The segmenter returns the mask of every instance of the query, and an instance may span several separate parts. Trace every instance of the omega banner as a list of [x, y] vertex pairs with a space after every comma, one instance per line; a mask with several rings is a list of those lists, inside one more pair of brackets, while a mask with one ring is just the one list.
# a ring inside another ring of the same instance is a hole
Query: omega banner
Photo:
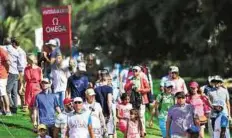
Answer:
[[62, 53], [63, 54], [67, 55], [70, 54], [71, 48], [71, 6], [69, 5], [70, 6], [52, 7], [46, 7], [42, 8], [42, 15], [43, 33], [43, 42], [45, 43], [49, 41], [51, 39], [58, 38], [60, 42], [60, 46]]

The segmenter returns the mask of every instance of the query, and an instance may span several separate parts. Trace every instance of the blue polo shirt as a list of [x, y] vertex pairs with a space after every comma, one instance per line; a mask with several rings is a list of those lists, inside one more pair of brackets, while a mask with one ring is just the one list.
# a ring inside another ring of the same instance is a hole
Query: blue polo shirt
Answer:
[[80, 97], [84, 99], [85, 99], [85, 92], [88, 87], [88, 77], [84, 75], [76, 76], [77, 75], [73, 75], [68, 78], [68, 82], [67, 87], [71, 89], [71, 97], [72, 99], [76, 97]]
[[55, 108], [59, 106], [58, 101], [55, 95], [51, 93], [46, 93], [42, 91], [42, 92], [37, 95], [36, 98], [35, 103], [35, 107], [37, 107], [39, 112], [39, 117], [40, 123], [50, 126], [54, 125], [55, 123], [55, 116], [56, 110]]

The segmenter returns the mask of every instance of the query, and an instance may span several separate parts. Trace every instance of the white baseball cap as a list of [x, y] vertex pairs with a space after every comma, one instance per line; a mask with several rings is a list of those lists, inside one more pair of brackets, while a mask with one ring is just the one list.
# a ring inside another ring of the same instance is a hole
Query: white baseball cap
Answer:
[[57, 41], [53, 39], [50, 39], [47, 44], [46, 42], [45, 45], [48, 45], [57, 46]]
[[134, 65], [133, 70], [141, 71], [141, 68], [139, 66], [135, 66]]
[[171, 66], [170, 71], [171, 72], [179, 72], [179, 68], [176, 66]]
[[79, 64], [78, 62], [78, 67], [79, 71], [83, 71], [86, 72], [86, 64], [84, 62], [80, 62]]
[[84, 92], [88, 95], [91, 96], [96, 95], [93, 89], [88, 89]]
[[83, 102], [82, 98], [81, 97], [77, 97], [73, 99], [73, 102]]
[[172, 81], [166, 81], [164, 84], [165, 87], [170, 87], [170, 86], [174, 87], [174, 85]]

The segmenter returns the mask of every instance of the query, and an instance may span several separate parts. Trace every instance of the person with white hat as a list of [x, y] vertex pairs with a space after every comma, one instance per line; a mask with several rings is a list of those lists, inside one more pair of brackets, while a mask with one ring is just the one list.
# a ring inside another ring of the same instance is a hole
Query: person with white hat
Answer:
[[[33, 118], [34, 123], [34, 127], [35, 127], [39, 124], [44, 124], [47, 126], [48, 130], [48, 134], [52, 137], [53, 137], [53, 130], [55, 123], [55, 119], [56, 111], [59, 113], [61, 113], [61, 111], [59, 107], [58, 101], [56, 97], [50, 90], [51, 84], [48, 78], [44, 78], [41, 82], [41, 85], [42, 91], [36, 96], [34, 106], [34, 110], [33, 115], [34, 113], [34, 120]], [[39, 121], [37, 123], [37, 111], [39, 118], [38, 116]]]
[[80, 62], [78, 65], [76, 73], [72, 75], [68, 78], [68, 81], [66, 93], [66, 97], [71, 97], [72, 99], [76, 97], [80, 97], [84, 99], [85, 99], [85, 92], [88, 87], [89, 81], [88, 82], [88, 77], [85, 75], [86, 71], [86, 64], [84, 62]]
[[146, 131], [145, 126], [145, 105], [149, 103], [148, 97], [147, 93], [151, 91], [151, 89], [148, 82], [147, 78], [141, 76], [141, 68], [138, 66], [134, 66], [133, 69], [133, 74], [132, 78], [127, 80], [127, 82], [125, 86], [125, 90], [126, 92], [131, 94], [133, 98], [131, 98], [131, 101], [133, 108], [138, 109], [140, 111], [140, 115], [143, 128], [144, 131]]
[[95, 138], [92, 126], [92, 119], [89, 111], [84, 110], [83, 105], [83, 101], [81, 97], [77, 97], [73, 99], [73, 103], [74, 109], [75, 111], [73, 116], [69, 119], [68, 124], [68, 131], [67, 136], [70, 138]]
[[86, 102], [84, 104], [84, 109], [91, 112], [92, 124], [93, 130], [95, 137], [96, 138], [103, 138], [104, 133], [106, 133], [103, 131], [106, 131], [106, 128], [104, 116], [103, 114], [101, 105], [97, 102], [96, 103], [95, 98], [96, 92], [95, 94], [94, 89], [90, 88], [85, 91], [86, 97]]
[[41, 123], [38, 127], [38, 134], [39, 136], [35, 138], [51, 138], [51, 137], [47, 135], [47, 129], [46, 125], [42, 124]]
[[[212, 102], [210, 103], [213, 103], [218, 100], [223, 101], [223, 108], [222, 112], [230, 119], [231, 118], [230, 111], [230, 109], [229, 94], [228, 90], [223, 87], [222, 86], [223, 80], [220, 76], [216, 75], [212, 78], [211, 82], [214, 88], [212, 91], [208, 92], [208, 96], [210, 101]], [[213, 123], [216, 117], [216, 114], [213, 112], [211, 112], [210, 118], [212, 119], [209, 122], [210, 129], [213, 130], [210, 128], [212, 128], [210, 124], [210, 123], [214, 124]], [[211, 136], [213, 136], [213, 132], [211, 131], [209, 131]]]
[[220, 100], [217, 100], [213, 102], [212, 107], [213, 105], [213, 110], [216, 114], [216, 117], [213, 123], [213, 138], [230, 138], [229, 125], [229, 120], [227, 115], [226, 115], [222, 112], [224, 107], [224, 101]]
[[166, 124], [168, 112], [169, 108], [174, 105], [175, 101], [174, 102], [174, 97], [171, 93], [174, 86], [175, 85], [171, 82], [173, 81], [166, 81], [164, 84], [164, 92], [162, 92], [157, 96], [156, 101], [154, 107], [154, 112], [152, 114], [150, 121], [150, 125], [153, 125], [153, 117], [155, 114], [159, 121], [159, 125], [161, 132], [163, 138], [166, 138]]

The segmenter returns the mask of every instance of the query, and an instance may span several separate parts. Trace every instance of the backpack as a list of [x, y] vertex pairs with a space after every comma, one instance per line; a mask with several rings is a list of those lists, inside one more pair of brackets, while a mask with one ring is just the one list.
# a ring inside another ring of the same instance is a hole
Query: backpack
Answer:
[[132, 89], [131, 92], [130, 99], [130, 103], [131, 103], [133, 108], [139, 110], [142, 103], [142, 95], [139, 93], [134, 90], [136, 89]]

